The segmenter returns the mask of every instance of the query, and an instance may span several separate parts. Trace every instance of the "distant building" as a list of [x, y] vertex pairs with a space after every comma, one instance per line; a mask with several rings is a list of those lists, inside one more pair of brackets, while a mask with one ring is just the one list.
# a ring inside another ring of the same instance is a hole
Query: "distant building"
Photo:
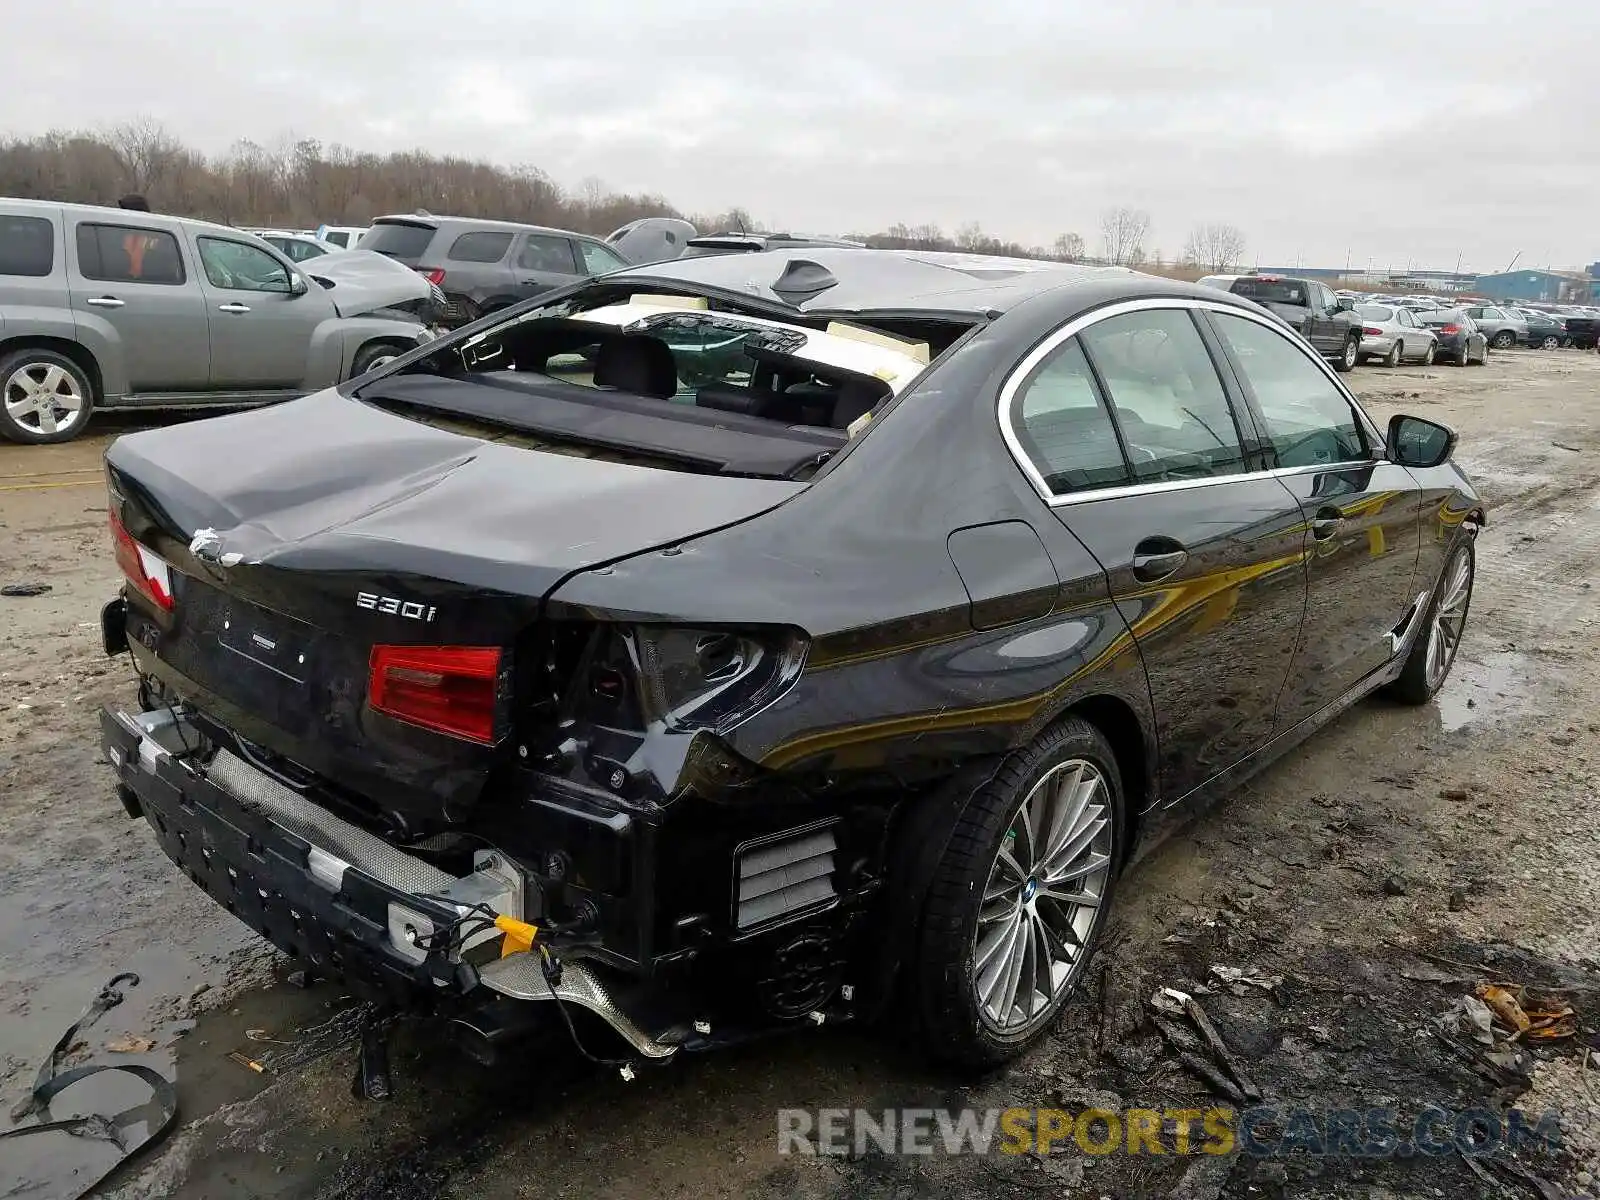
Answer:
[[1596, 281], [1592, 274], [1538, 270], [1521, 270], [1477, 276], [1474, 290], [1499, 301], [1525, 301], [1590, 303], [1595, 297]]

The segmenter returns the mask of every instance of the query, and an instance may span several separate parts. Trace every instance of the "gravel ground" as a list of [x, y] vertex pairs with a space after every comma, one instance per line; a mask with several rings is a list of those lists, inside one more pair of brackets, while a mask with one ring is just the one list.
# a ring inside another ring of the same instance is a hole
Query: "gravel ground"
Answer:
[[[963, 1196], [1481, 1197], [1539, 1195], [1526, 1180], [1480, 1178], [1459, 1159], [1224, 1158], [1207, 1189], [1172, 1156], [779, 1157], [774, 1134], [779, 1107], [1205, 1106], [1209, 1089], [1164, 1052], [1141, 1001], [1158, 985], [1214, 988], [1201, 1001], [1271, 1103], [1312, 1107], [1518, 1107], [1561, 1114], [1564, 1151], [1520, 1158], [1521, 1167], [1571, 1194], [1600, 1195], [1600, 1050], [1584, 1074], [1583, 1046], [1600, 1046], [1600, 671], [1600, 355], [1511, 351], [1480, 368], [1363, 369], [1350, 378], [1380, 419], [1402, 409], [1454, 423], [1462, 433], [1460, 457], [1491, 503], [1467, 638], [1450, 682], [1435, 704], [1413, 711], [1374, 701], [1361, 705], [1136, 865], [1123, 883], [1110, 941], [1050, 1039], [1010, 1068], [982, 1080], [949, 1078], [923, 1066], [887, 1032], [848, 1029], [745, 1048], [625, 1082], [584, 1070], [559, 1051], [489, 1074], [451, 1057], [425, 1029], [402, 1034], [395, 1057], [403, 1094], [386, 1107], [350, 1099], [349, 1003], [331, 989], [296, 990], [282, 982], [285, 965], [182, 879], [114, 799], [94, 738], [97, 705], [132, 694], [126, 666], [98, 652], [97, 609], [117, 583], [105, 534], [98, 456], [120, 425], [61, 448], [0, 447], [0, 583], [49, 583], [45, 595], [0, 599], [0, 1081], [8, 1101], [23, 1092], [39, 1055], [111, 973], [132, 968], [144, 982], [86, 1036], [82, 1053], [100, 1058], [118, 1037], [152, 1038], [141, 1059], [176, 1073], [182, 1107], [179, 1132], [112, 1182], [115, 1196], [515, 1197], [570, 1196], [853, 1198]], [[1486, 981], [1559, 989], [1578, 1012], [1579, 1035], [1534, 1049], [1530, 1082], [1494, 1080], [1450, 1051], [1432, 1030], [1456, 997]], [[1277, 989], [1215, 987], [1214, 965], [1284, 980]], [[231, 1050], [269, 1066], [259, 1075], [227, 1058]], [[47, 1154], [31, 1168], [44, 1177], [64, 1168]]]

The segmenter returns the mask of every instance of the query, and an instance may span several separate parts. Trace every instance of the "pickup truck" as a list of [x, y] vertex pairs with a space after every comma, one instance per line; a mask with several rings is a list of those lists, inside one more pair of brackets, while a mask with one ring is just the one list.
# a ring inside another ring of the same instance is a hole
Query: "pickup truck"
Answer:
[[1251, 274], [1234, 279], [1229, 289], [1232, 293], [1255, 301], [1282, 319], [1299, 333], [1339, 371], [1351, 371], [1361, 358], [1362, 322], [1353, 312], [1353, 303], [1336, 297], [1330, 289], [1316, 280], [1269, 274]]

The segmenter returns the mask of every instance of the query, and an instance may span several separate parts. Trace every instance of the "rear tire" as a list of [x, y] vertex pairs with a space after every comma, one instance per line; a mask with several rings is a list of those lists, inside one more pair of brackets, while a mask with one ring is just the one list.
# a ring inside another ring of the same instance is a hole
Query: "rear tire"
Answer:
[[0, 438], [24, 444], [50, 444], [72, 440], [86, 428], [97, 398], [87, 373], [74, 360], [59, 352], [42, 349], [25, 349], [0, 357]]
[[1459, 367], [1466, 367], [1469, 361], [1468, 346], [1467, 340], [1463, 339], [1462, 343], [1457, 351], [1453, 360], [1455, 365]]
[[1400, 365], [1403, 357], [1403, 342], [1397, 339], [1391, 347], [1390, 351], [1386, 354], [1383, 360], [1384, 367], [1392, 369]]
[[1548, 350], [1558, 349], [1560, 346], [1560, 339], [1552, 335], [1544, 337], [1540, 343], [1541, 349]]
[[1513, 332], [1509, 330], [1501, 330], [1495, 334], [1489, 344], [1496, 350], [1506, 350], [1512, 348], [1516, 342], [1516, 338]]
[[966, 1068], [988, 1068], [1017, 1056], [1048, 1027], [1086, 971], [1113, 892], [1125, 834], [1124, 802], [1116, 759], [1104, 735], [1087, 721], [1070, 716], [1044, 732], [1030, 745], [1013, 752], [971, 800], [959, 818], [925, 897], [917, 957], [910, 988], [927, 1054]]
[[1420, 364], [1426, 367], [1434, 364], [1437, 353], [1437, 340], [1430, 340]]
[[1401, 673], [1386, 691], [1395, 699], [1409, 705], [1423, 705], [1435, 695], [1448, 677], [1465, 628], [1475, 575], [1475, 550], [1471, 536], [1461, 539], [1450, 551], [1430, 599], [1422, 627], [1418, 630]]

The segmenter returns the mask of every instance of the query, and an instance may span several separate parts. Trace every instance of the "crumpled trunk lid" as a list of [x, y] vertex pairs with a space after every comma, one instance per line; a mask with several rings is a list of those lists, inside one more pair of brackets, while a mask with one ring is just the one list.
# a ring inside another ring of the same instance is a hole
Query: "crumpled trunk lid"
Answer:
[[699, 475], [499, 445], [398, 417], [330, 391], [268, 409], [123, 436], [106, 453], [114, 509], [133, 536], [173, 565], [174, 610], [167, 617], [133, 604], [128, 637], [142, 669], [165, 679], [204, 714], [270, 751], [352, 790], [408, 828], [428, 827], [465, 811], [510, 748], [478, 745], [408, 725], [368, 706], [369, 661], [375, 644], [500, 647], [514, 672], [516, 646], [538, 619], [544, 598], [572, 573], [673, 543], [767, 510], [803, 488], [803, 484]]

